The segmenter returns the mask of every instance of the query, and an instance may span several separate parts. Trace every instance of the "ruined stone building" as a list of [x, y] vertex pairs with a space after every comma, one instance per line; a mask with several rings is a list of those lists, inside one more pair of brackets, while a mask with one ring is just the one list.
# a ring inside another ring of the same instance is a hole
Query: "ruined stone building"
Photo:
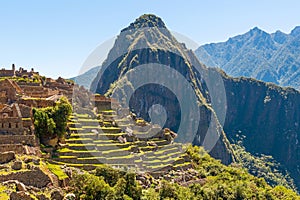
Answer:
[[35, 75], [39, 75], [39, 73], [34, 71], [34, 70], [32, 67], [30, 71], [28, 71], [21, 67], [17, 70], [16, 69], [14, 64], [12, 64], [12, 69], [6, 69], [4, 68], [0, 69], [0, 77], [25, 77], [23, 76], [29, 77], [33, 77]]
[[[64, 95], [71, 99], [73, 90], [73, 84], [67, 83], [64, 79], [60, 78], [56, 80], [50, 79], [42, 79], [38, 76], [38, 72], [34, 72], [34, 70], [28, 71], [21, 68], [19, 70], [15, 70], [15, 66], [13, 65], [11, 70], [0, 69], [0, 74], [0, 98], [0, 152], [7, 151], [14, 151], [20, 153], [26, 149], [25, 147], [32, 147], [38, 145], [37, 139], [34, 133], [34, 127], [32, 119], [32, 107], [42, 108], [54, 106], [56, 101], [60, 99]], [[39, 81], [32, 81], [38, 77]], [[14, 81], [20, 77], [19, 82]], [[26, 81], [23, 77], [26, 76]]]

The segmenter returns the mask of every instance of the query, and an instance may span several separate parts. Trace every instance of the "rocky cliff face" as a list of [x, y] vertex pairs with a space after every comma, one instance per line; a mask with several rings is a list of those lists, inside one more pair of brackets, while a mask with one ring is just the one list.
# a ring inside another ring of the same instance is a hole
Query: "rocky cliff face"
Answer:
[[[91, 90], [98, 93], [112, 96], [120, 100], [126, 107], [126, 101], [131, 110], [137, 114], [138, 116], [150, 121], [154, 120], [150, 113], [157, 113], [162, 116], [164, 112], [159, 111], [165, 110], [165, 119], [159, 117], [163, 122], [164, 127], [168, 127], [172, 130], [179, 133], [178, 142], [193, 142], [198, 145], [203, 145], [205, 143], [217, 143], [210, 147], [210, 154], [216, 158], [221, 159], [223, 163], [228, 164], [234, 160], [234, 156], [229, 143], [219, 122], [217, 115], [211, 105], [211, 98], [206, 84], [196, 67], [200, 68], [200, 71], [207, 73], [206, 67], [199, 63], [194, 55], [192, 51], [186, 49], [184, 44], [180, 44], [170, 33], [165, 26], [161, 19], [153, 15], [143, 15], [128, 27], [122, 30], [101, 69], [91, 86]], [[211, 141], [205, 140], [207, 135], [212, 136]], [[157, 105], [161, 106], [157, 109], [152, 109]], [[139, 88], [134, 86], [134, 84], [140, 84]], [[187, 122], [184, 128], [180, 125]], [[139, 81], [144, 83], [135, 83]], [[125, 98], [125, 102], [121, 101]]]
[[284, 86], [290, 86], [299, 89], [300, 87], [300, 37], [300, 27], [296, 27], [290, 34], [286, 34], [279, 31], [271, 34], [265, 32], [256, 27], [248, 32], [231, 38], [226, 42], [207, 44], [199, 47], [195, 52], [200, 61], [206, 65], [212, 67], [218, 67], [224, 70], [228, 74], [235, 77], [239, 76], [252, 77], [267, 82], [272, 82]]
[[288, 169], [294, 179], [298, 189], [300, 185], [300, 145], [299, 141], [300, 135], [300, 94], [297, 90], [289, 88], [285, 89], [272, 84], [268, 84], [257, 80], [246, 78], [238, 78], [234, 79], [224, 75], [224, 80], [226, 91], [228, 106], [224, 129], [228, 138], [231, 142], [235, 142], [240, 136], [245, 136], [244, 143], [246, 150], [254, 155], [257, 154], [271, 155], [279, 162]]

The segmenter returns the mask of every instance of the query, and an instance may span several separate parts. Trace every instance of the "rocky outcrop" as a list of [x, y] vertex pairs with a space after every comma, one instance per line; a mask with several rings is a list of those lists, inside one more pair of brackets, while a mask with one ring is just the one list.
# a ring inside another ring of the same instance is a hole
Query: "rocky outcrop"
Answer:
[[17, 161], [13, 162], [13, 163], [11, 167], [13, 170], [18, 170], [22, 169], [22, 161]]

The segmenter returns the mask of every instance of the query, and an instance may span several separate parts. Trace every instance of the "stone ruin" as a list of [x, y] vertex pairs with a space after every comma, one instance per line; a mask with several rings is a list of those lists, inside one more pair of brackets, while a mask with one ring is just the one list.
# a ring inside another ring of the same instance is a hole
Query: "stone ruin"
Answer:
[[12, 64], [12, 69], [6, 69], [4, 68], [0, 69], [0, 77], [25, 77], [23, 76], [29, 77], [33, 77], [35, 75], [39, 75], [39, 72], [35, 72], [33, 68], [32, 67], [30, 71], [25, 70], [24, 68], [20, 67], [19, 70], [16, 70], [16, 68], [14, 64]]
[[34, 126], [32, 120], [32, 107], [42, 108], [54, 106], [56, 101], [65, 95], [72, 103], [73, 93], [74, 91], [78, 95], [80, 104], [84, 104], [87, 97], [88, 102], [93, 101], [98, 110], [102, 110], [111, 109], [112, 100], [103, 96], [91, 94], [84, 88], [73, 84], [60, 77], [56, 80], [49, 78], [40, 78], [40, 81], [36, 82], [17, 82], [13, 80], [17, 77], [23, 78], [25, 76], [30, 79], [35, 75], [39, 75], [39, 73], [33, 70], [29, 71], [22, 69], [16, 70], [14, 64], [11, 70], [6, 70], [4, 69], [0, 70], [0, 77], [5, 77], [0, 80], [0, 152], [9, 151], [22, 152], [22, 147], [25, 146], [33, 147], [38, 145], [37, 139], [34, 133]]
[[42, 79], [41, 77], [41, 82], [17, 82], [13, 80], [17, 77], [22, 77], [31, 78], [35, 75], [39, 75], [39, 73], [34, 71], [35, 70], [28, 71], [21, 68], [18, 70], [15, 69], [15, 65], [13, 65], [11, 70], [0, 69], [0, 77], [6, 77], [0, 80], [0, 152], [9, 151], [14, 151], [18, 153], [22, 153], [24, 147], [35, 147], [39, 145], [34, 133], [34, 128], [32, 120], [32, 107], [43, 108], [55, 105], [55, 102], [63, 96], [67, 96], [69, 100], [71, 100], [74, 85], [66, 82], [63, 78], [58, 78], [56, 81], [50, 78]]

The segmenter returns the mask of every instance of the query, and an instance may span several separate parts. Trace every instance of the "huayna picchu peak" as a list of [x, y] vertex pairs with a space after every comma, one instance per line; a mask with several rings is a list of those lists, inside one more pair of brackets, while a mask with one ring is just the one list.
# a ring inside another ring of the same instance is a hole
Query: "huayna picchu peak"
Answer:
[[[97, 76], [92, 83], [91, 90], [94, 92], [111, 96], [113, 92], [117, 89], [130, 93], [130, 89], [135, 90], [130, 81], [123, 82], [128, 78], [125, 74], [129, 72], [139, 72], [138, 68], [141, 66], [149, 66], [150, 72], [141, 73], [136, 77], [144, 77], [144, 80], [151, 79], [152, 74], [154, 83], [146, 83], [135, 91], [132, 97], [123, 94], [123, 101], [130, 97], [130, 109], [135, 112], [137, 116], [150, 121], [149, 110], [154, 105], [159, 104], [166, 108], [167, 118], [164, 127], [176, 132], [181, 131], [178, 135], [177, 142], [193, 142], [198, 145], [207, 143], [207, 147], [216, 158], [221, 159], [223, 163], [228, 164], [235, 160], [234, 155], [215, 113], [208, 103], [210, 99], [204, 79], [205, 74], [201, 74], [196, 68], [204, 73], [208, 71], [205, 66], [198, 62], [192, 51], [188, 49], [176, 40], [166, 28], [153, 27], [143, 28], [136, 28], [129, 31], [122, 31], [115, 41], [114, 45]], [[186, 106], [186, 110], [180, 111], [186, 115], [182, 116], [176, 111], [182, 106], [179, 98], [183, 98], [186, 102], [191, 101], [191, 105], [202, 104], [194, 108]], [[176, 80], [177, 73], [183, 76], [188, 85], [192, 88], [190, 93], [181, 89], [186, 87]], [[191, 117], [197, 119], [198, 115], [202, 120], [193, 122], [193, 125], [187, 125], [186, 129], [180, 131], [181, 122], [188, 122]], [[171, 70], [167, 73], [161, 73], [157, 64], [167, 66]], [[162, 86], [167, 85], [172, 88], [180, 88], [179, 94], [174, 95], [174, 91]], [[160, 19], [152, 15], [139, 17], [136, 21], [150, 17], [152, 19]], [[206, 136], [215, 137], [208, 143], [209, 139], [205, 140]], [[210, 143], [217, 143], [210, 147]], [[192, 136], [186, 137], [185, 133]], [[190, 99], [195, 96], [194, 100]]]
[[132, 23], [126, 28], [122, 29], [122, 31], [120, 32], [127, 31], [133, 29], [135, 29], [151, 27], [166, 28], [165, 24], [164, 23], [161, 18], [155, 15], [151, 14], [145, 14], [134, 20], [136, 21]]

